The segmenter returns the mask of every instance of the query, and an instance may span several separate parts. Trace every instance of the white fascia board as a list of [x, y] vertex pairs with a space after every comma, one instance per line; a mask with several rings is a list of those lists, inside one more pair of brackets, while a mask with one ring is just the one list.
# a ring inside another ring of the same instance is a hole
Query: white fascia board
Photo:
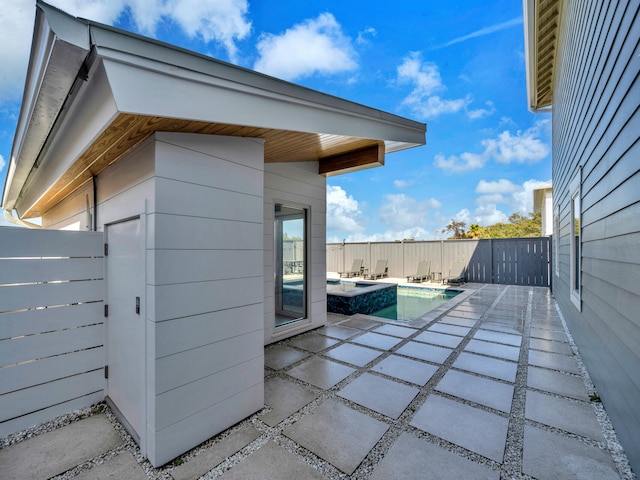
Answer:
[[105, 66], [118, 107], [121, 112], [285, 130], [345, 135], [406, 143], [406, 147], [425, 144], [425, 125], [417, 122], [299, 86], [207, 57], [111, 29], [92, 25], [91, 32], [98, 54], [105, 59]]
[[87, 25], [42, 2], [38, 1], [30, 57], [21, 108], [17, 124], [2, 200], [3, 208], [10, 210], [14, 208], [25, 183], [66, 100], [90, 49], [88, 29]]
[[523, 14], [524, 36], [525, 61], [526, 77], [527, 105], [529, 110], [536, 113], [535, 103], [536, 77], [535, 60], [535, 53], [536, 49], [535, 44], [536, 39], [535, 36], [535, 6], [536, 0], [523, 0]]
[[118, 113], [104, 70], [98, 61], [89, 73], [91, 81], [82, 83], [75, 100], [68, 113], [57, 127], [56, 134], [41, 158], [40, 165], [31, 175], [26, 184], [22, 197], [18, 199], [15, 207], [21, 218], [74, 163], [116, 117]]

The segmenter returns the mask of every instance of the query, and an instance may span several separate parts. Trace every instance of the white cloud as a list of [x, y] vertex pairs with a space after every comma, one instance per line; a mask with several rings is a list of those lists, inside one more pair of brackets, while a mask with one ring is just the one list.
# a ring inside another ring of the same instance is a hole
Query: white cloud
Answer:
[[[429, 240], [434, 238], [434, 235], [429, 231], [421, 227], [410, 228], [397, 230], [386, 230], [385, 232], [368, 235], [360, 233], [349, 235], [343, 240], [347, 242], [380, 242], [399, 241], [404, 239], [425, 240]], [[335, 236], [328, 237], [327, 242], [332, 243], [341, 242], [343, 239], [339, 239]]]
[[435, 199], [431, 198], [423, 201], [419, 201], [405, 194], [389, 194], [385, 195], [385, 202], [380, 209], [380, 217], [382, 222], [390, 227], [397, 230], [413, 228], [425, 224], [428, 216], [430, 212], [440, 207], [441, 203]]
[[280, 35], [268, 34], [262, 34], [257, 46], [260, 56], [254, 66], [255, 70], [287, 80], [292, 80], [317, 73], [326, 74], [332, 74], [352, 71], [357, 68], [356, 56], [349, 38], [342, 33], [342, 27], [331, 13], [323, 13], [316, 18], [307, 20], [290, 28]]
[[[246, 38], [251, 30], [251, 23], [247, 18], [249, 5], [247, 0], [167, 0], [162, 15], [173, 20], [191, 37], [199, 37], [207, 43], [213, 41], [222, 43], [226, 49], [231, 60], [236, 62], [237, 50], [236, 41]], [[137, 25], [149, 12], [149, 7], [145, 5], [144, 8], [138, 8], [135, 17]], [[158, 3], [160, 0], [147, 0], [143, 3], [139, 0], [135, 3], [139, 5]]]
[[[159, 24], [163, 21], [175, 22], [189, 37], [198, 37], [207, 42], [215, 41], [221, 43], [226, 49], [231, 60], [235, 61], [237, 50], [236, 41], [245, 38], [251, 31], [251, 22], [247, 19], [248, 7], [248, 0], [226, 0], [220, 1], [192, 0], [49, 0], [49, 3], [74, 16], [91, 19], [98, 22], [112, 25], [128, 10], [136, 27], [142, 34], [153, 36]], [[35, 2], [23, 0], [5, 0], [0, 11], [0, 44], [3, 48], [0, 53], [0, 104], [19, 101], [22, 93], [30, 49], [35, 13]]]
[[485, 165], [489, 158], [488, 155], [465, 152], [458, 156], [453, 155], [446, 157], [440, 153], [434, 156], [434, 164], [441, 169], [451, 173], [460, 173], [481, 168]]
[[327, 185], [327, 215], [326, 219], [327, 223], [327, 231], [346, 232], [350, 232], [355, 233], [364, 231], [364, 227], [362, 224], [362, 214], [357, 201], [342, 188], [339, 186]]
[[374, 37], [377, 35], [377, 31], [372, 27], [368, 27], [362, 31], [358, 33], [358, 35], [356, 39], [356, 43], [360, 45], [366, 45], [370, 43], [369, 37]]
[[484, 152], [476, 153], [464, 152], [458, 156], [452, 155], [448, 157], [438, 153], [434, 158], [434, 165], [450, 173], [459, 173], [481, 168], [491, 159], [501, 164], [518, 163], [535, 163], [547, 157], [551, 151], [550, 146], [539, 138], [542, 132], [547, 126], [548, 120], [540, 120], [532, 127], [523, 132], [519, 130], [514, 134], [507, 130], [501, 133], [497, 137], [482, 140], [481, 144], [484, 148]]
[[521, 188], [510, 181], [505, 179], [501, 179], [497, 181], [490, 181], [480, 180], [475, 190], [478, 193], [486, 194], [505, 193], [512, 193], [517, 191]]
[[0, 172], [5, 167], [6, 163], [6, 162], [3, 156], [0, 153]]
[[455, 113], [466, 108], [471, 101], [471, 96], [455, 99], [445, 99], [433, 94], [447, 90], [441, 78], [437, 65], [422, 60], [420, 52], [411, 52], [397, 69], [397, 76], [399, 84], [409, 84], [413, 86], [411, 93], [403, 100], [402, 104], [410, 108], [414, 115], [421, 119], [433, 118], [445, 113]]
[[474, 120], [483, 118], [492, 115], [495, 111], [495, 105], [490, 101], [485, 102], [488, 108], [483, 108], [471, 110], [467, 110], [467, 116], [470, 120]]
[[415, 182], [410, 180], [406, 180], [396, 179], [393, 182], [394, 186], [398, 189], [402, 189], [407, 188], [415, 184]]

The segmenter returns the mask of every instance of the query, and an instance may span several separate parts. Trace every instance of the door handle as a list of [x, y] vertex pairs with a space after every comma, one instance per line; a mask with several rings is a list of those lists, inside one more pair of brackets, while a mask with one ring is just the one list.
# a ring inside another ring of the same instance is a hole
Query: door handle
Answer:
[[136, 298], [136, 302], [135, 306], [136, 314], [140, 315], [140, 298], [138, 295]]

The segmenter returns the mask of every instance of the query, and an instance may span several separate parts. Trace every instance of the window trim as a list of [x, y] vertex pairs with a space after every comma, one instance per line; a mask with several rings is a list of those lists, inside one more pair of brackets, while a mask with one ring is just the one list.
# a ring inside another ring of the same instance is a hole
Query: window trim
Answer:
[[[582, 274], [582, 207], [581, 184], [581, 168], [574, 177], [569, 186], [570, 215], [569, 219], [570, 225], [569, 251], [570, 255], [570, 273], [569, 277], [570, 295], [570, 299], [576, 308], [581, 312]], [[578, 238], [579, 236], [578, 255], [576, 252], [574, 243], [576, 234], [575, 227], [575, 223], [576, 213], [578, 214], [579, 222], [579, 227]], [[579, 211], [575, 213], [574, 201], [577, 197], [579, 201]], [[574, 288], [577, 282], [578, 288]], [[576, 271], [578, 276], [576, 279]]]

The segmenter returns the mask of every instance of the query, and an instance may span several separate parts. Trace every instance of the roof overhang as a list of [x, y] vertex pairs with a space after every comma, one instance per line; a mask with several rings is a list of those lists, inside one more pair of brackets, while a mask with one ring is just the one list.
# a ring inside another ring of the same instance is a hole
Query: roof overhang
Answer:
[[526, 79], [527, 83], [527, 100], [529, 110], [536, 113], [550, 111], [553, 100], [553, 86], [558, 44], [560, 18], [563, 0], [523, 0], [525, 44]]
[[425, 144], [426, 126], [421, 123], [335, 97], [111, 27], [72, 17], [38, 0], [36, 11], [36, 24], [24, 96], [2, 200], [4, 210], [16, 209], [20, 217], [30, 218], [39, 216], [156, 131], [186, 132], [263, 138], [265, 142], [265, 162], [319, 161], [319, 173], [328, 176], [384, 164], [384, 154]]

